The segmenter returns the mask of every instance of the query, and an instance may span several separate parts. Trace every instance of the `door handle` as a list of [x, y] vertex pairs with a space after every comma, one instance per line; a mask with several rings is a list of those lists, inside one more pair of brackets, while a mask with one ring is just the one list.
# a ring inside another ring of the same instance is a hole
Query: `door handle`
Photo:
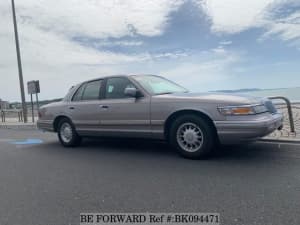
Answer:
[[106, 105], [99, 105], [100, 108], [105, 109], [107, 109], [110, 108]]
[[69, 109], [74, 110], [72, 109], [76, 109], [72, 106], [70, 106]]

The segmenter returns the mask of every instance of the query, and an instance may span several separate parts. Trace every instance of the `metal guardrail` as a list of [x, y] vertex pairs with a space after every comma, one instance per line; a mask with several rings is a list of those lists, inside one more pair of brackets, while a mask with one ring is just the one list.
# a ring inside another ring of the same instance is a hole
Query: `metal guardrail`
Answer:
[[300, 101], [291, 101], [287, 98], [288, 102], [280, 96], [271, 96], [273, 97], [269, 97], [272, 101], [277, 110], [279, 110], [283, 115], [284, 116], [283, 121], [283, 128], [280, 130], [276, 130], [267, 136], [266, 138], [268, 138], [280, 140], [285, 140], [283, 139], [296, 141], [300, 140]]
[[6, 122], [6, 114], [9, 113], [17, 113], [18, 117], [18, 121], [21, 122], [23, 121], [23, 114], [22, 110], [1, 110], [0, 112], [1, 116], [1, 120], [2, 122]]
[[279, 99], [285, 101], [285, 102], [287, 106], [289, 120], [290, 126], [290, 131], [291, 133], [295, 133], [295, 128], [293, 116], [291, 103], [289, 99], [285, 97], [281, 96], [272, 96], [267, 98], [272, 99]]

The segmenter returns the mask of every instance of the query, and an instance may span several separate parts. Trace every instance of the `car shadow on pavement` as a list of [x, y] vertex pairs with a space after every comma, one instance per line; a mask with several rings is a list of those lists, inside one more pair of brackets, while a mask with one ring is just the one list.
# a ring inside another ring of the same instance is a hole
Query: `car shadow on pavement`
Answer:
[[85, 148], [85, 149], [89, 149], [91, 150], [95, 149], [103, 151], [114, 151], [119, 152], [117, 151], [136, 153], [142, 152], [146, 153], [161, 154], [174, 154], [174, 150], [166, 143], [167, 142], [145, 139], [123, 138], [87, 138], [82, 142], [81, 146]]
[[[144, 139], [120, 138], [88, 138], [83, 140], [81, 146], [74, 148], [65, 148], [61, 146], [58, 142], [49, 142], [44, 144], [49, 145], [54, 145], [55, 143], [55, 148], [62, 149], [68, 149], [78, 153], [81, 152], [91, 152], [94, 154], [100, 154], [104, 153], [116, 155], [117, 154], [122, 154], [139, 156], [164, 157], [179, 158], [179, 156], [173, 148], [169, 146], [166, 142]], [[279, 158], [276, 149], [273, 149], [269, 146], [265, 146], [261, 144], [250, 143], [248, 144], [243, 144], [228, 146], [219, 146], [214, 152], [211, 156], [204, 158], [204, 160], [215, 161], [239, 160], [256, 161], [265, 161], [269, 159]]]

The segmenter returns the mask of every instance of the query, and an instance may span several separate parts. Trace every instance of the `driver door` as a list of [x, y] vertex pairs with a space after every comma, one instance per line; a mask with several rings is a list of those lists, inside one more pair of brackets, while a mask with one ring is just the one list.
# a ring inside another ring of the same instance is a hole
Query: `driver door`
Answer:
[[147, 96], [137, 98], [133, 97], [129, 97], [124, 94], [125, 89], [128, 87], [136, 87], [127, 77], [112, 77], [106, 79], [104, 83], [105, 83], [104, 91], [100, 107], [99, 105], [100, 113], [100, 125], [102, 133], [105, 133], [109, 135], [123, 136], [134, 137], [147, 137], [151, 136], [150, 111], [150, 98]]

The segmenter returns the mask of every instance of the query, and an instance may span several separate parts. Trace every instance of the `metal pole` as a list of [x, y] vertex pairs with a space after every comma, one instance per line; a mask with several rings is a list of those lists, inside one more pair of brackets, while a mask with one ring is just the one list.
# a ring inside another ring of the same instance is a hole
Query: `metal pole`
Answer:
[[37, 110], [39, 110], [39, 106], [38, 93], [36, 93], [36, 98]]
[[22, 106], [24, 121], [26, 124], [27, 120], [27, 108], [25, 99], [24, 86], [23, 77], [21, 60], [20, 51], [18, 34], [16, 17], [14, 0], [11, 0], [12, 4], [12, 10], [14, 27], [15, 39], [16, 44], [16, 48], [18, 64], [19, 77], [20, 87], [21, 94]]
[[285, 101], [287, 106], [289, 120], [290, 126], [290, 131], [293, 133], [295, 133], [295, 129], [293, 116], [291, 103], [288, 98], [281, 96], [272, 96], [267, 98], [272, 99], [280, 99]]
[[34, 109], [33, 98], [32, 94], [30, 94], [31, 98], [31, 103], [32, 117], [32, 121], [34, 124]]

